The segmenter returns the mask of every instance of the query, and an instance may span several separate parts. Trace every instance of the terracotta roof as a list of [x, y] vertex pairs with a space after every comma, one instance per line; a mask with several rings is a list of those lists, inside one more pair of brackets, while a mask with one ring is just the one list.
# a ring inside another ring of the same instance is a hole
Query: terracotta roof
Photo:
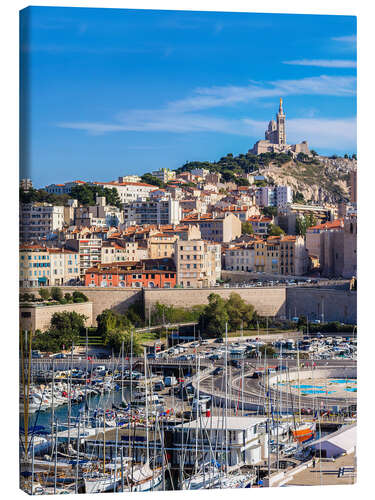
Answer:
[[336, 219], [336, 220], [313, 226], [308, 227], [307, 230], [329, 230], [336, 229], [342, 227], [343, 227], [343, 219]]

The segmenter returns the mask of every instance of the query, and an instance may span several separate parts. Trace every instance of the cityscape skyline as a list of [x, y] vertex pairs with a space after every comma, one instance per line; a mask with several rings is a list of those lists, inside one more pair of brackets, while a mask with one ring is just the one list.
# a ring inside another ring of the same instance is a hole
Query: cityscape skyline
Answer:
[[21, 130], [22, 176], [30, 176], [38, 188], [53, 182], [64, 182], [75, 179], [107, 181], [126, 174], [140, 174], [164, 167], [175, 169], [187, 161], [214, 161], [228, 153], [246, 153], [258, 139], [262, 139], [269, 119], [274, 113], [278, 99], [282, 96], [287, 120], [287, 140], [292, 143], [307, 140], [311, 148], [322, 154], [356, 154], [356, 19], [349, 16], [325, 16], [136, 10], [30, 7], [21, 12], [21, 76], [27, 74], [21, 89], [21, 113], [31, 109], [26, 130]]

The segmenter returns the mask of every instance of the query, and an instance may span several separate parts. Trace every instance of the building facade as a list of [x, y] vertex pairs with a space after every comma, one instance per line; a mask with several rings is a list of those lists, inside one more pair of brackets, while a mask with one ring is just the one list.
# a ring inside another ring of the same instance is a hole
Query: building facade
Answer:
[[151, 288], [174, 288], [176, 285], [176, 271], [173, 259], [164, 258], [162, 259], [146, 259], [139, 262], [132, 262], [113, 264], [104, 264], [92, 267], [87, 270], [85, 276], [85, 285], [92, 287], [112, 287]]
[[83, 282], [85, 279], [85, 274], [88, 269], [96, 265], [101, 262], [102, 243], [102, 239], [96, 238], [91, 238], [87, 239], [68, 239], [65, 244], [67, 249], [71, 249], [78, 253], [79, 257], [80, 271], [80, 277]]
[[137, 201], [124, 205], [124, 223], [126, 227], [134, 225], [153, 225], [180, 224], [182, 210], [181, 212], [180, 202], [169, 197], [168, 199], [157, 200], [153, 201]]
[[134, 262], [139, 260], [137, 251], [138, 249], [138, 242], [126, 241], [121, 242], [121, 246], [119, 243], [111, 241], [106, 241], [102, 243], [101, 252], [101, 263], [103, 264], [119, 262]]
[[187, 241], [179, 240], [175, 242], [174, 258], [177, 274], [177, 285], [184, 287], [200, 288], [214, 286], [221, 272], [221, 257], [219, 260], [220, 245], [214, 245], [210, 242], [206, 242], [202, 240], [189, 240]]
[[163, 182], [163, 183], [167, 183], [168, 182], [176, 179], [176, 172], [173, 171], [168, 168], [161, 168], [161, 169], [151, 172], [152, 176], [157, 178]]
[[225, 254], [225, 269], [233, 271], [246, 271], [250, 272], [254, 271], [254, 242], [246, 243], [228, 248]]
[[29, 203], [27, 204], [21, 204], [20, 211], [20, 241], [30, 241], [37, 240], [48, 237], [53, 231], [61, 229], [64, 223], [64, 206], [55, 206], [45, 203]]
[[58, 248], [48, 248], [35, 245], [26, 245], [20, 247], [19, 258], [19, 273], [20, 287], [59, 286], [59, 285], [76, 283], [80, 276], [80, 268], [78, 253]]

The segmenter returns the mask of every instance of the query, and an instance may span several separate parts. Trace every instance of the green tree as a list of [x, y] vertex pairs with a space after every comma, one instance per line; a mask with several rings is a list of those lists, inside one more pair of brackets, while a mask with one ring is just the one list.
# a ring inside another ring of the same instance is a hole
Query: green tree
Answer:
[[242, 223], [242, 234], [253, 234], [254, 232], [253, 227], [251, 223], [246, 221]]
[[225, 307], [225, 301], [217, 294], [212, 293], [208, 297], [208, 304], [205, 308], [199, 319], [199, 328], [202, 333], [202, 336], [211, 337], [222, 337], [225, 331], [225, 325], [228, 321], [229, 317]]
[[307, 228], [311, 227], [317, 224], [317, 220], [315, 216], [312, 214], [307, 214], [306, 216], [302, 217], [297, 217], [296, 220], [296, 234], [304, 236], [306, 233]]
[[70, 293], [66, 293], [65, 292], [64, 297], [67, 302], [68, 303], [74, 302], [73, 301], [73, 299], [71, 294]]
[[238, 293], [233, 292], [228, 299], [225, 304], [225, 308], [228, 315], [228, 322], [229, 330], [231, 331], [240, 329], [243, 325], [244, 328], [248, 328], [253, 320], [254, 312], [254, 308], [251, 304], [247, 304]]
[[246, 178], [240, 177], [236, 177], [235, 182], [237, 185], [238, 186], [250, 186], [249, 182]]
[[149, 173], [147, 173], [141, 176], [142, 183], [143, 182], [144, 182], [148, 184], [154, 185], [160, 188], [164, 188], [165, 186], [165, 184], [158, 178], [153, 176]]
[[79, 291], [74, 291], [72, 296], [73, 300], [73, 302], [77, 303], [84, 302], [88, 302], [88, 297], [83, 293]]
[[354, 152], [352, 155], [352, 159], [357, 160], [357, 156]]
[[49, 299], [51, 295], [50, 290], [47, 288], [43, 288], [42, 286], [39, 290], [39, 294], [41, 298], [45, 301]]
[[315, 150], [311, 149], [310, 152], [313, 156], [314, 157], [318, 156], [318, 154]]
[[38, 332], [33, 339], [33, 348], [45, 351], [50, 351], [55, 352], [63, 348], [67, 349], [71, 347], [74, 342], [75, 346], [78, 343], [80, 334], [84, 329], [86, 316], [73, 312], [64, 311], [60, 313], [54, 313], [51, 320], [49, 329], [45, 332]]
[[97, 322], [98, 326], [97, 331], [98, 335], [101, 335], [104, 344], [108, 344], [111, 338], [113, 338], [114, 332], [130, 332], [133, 327], [133, 325], [130, 321], [126, 316], [108, 309], [97, 316]]
[[261, 210], [264, 216], [265, 215], [266, 217], [270, 217], [270, 218], [278, 216], [277, 215], [278, 211], [277, 207], [271, 206], [267, 206], [269, 207], [265, 207]]
[[60, 302], [63, 298], [63, 293], [61, 289], [62, 288], [56, 287], [52, 287], [51, 290], [51, 297], [52, 299]]
[[293, 203], [297, 203], [302, 204], [306, 203], [303, 194], [300, 192], [298, 191], [293, 194]]
[[268, 235], [271, 236], [280, 236], [285, 234], [285, 233], [279, 226], [274, 224], [270, 224], [268, 228]]
[[305, 235], [306, 233], [306, 222], [304, 217], [297, 217], [296, 220], [296, 234], [299, 235]]

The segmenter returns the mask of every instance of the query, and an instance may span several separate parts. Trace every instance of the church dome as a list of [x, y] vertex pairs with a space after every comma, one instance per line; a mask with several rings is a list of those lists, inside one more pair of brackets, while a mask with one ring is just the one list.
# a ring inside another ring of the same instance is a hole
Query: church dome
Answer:
[[275, 120], [272, 119], [269, 123], [268, 128], [269, 132], [270, 131], [276, 130], [276, 124]]

